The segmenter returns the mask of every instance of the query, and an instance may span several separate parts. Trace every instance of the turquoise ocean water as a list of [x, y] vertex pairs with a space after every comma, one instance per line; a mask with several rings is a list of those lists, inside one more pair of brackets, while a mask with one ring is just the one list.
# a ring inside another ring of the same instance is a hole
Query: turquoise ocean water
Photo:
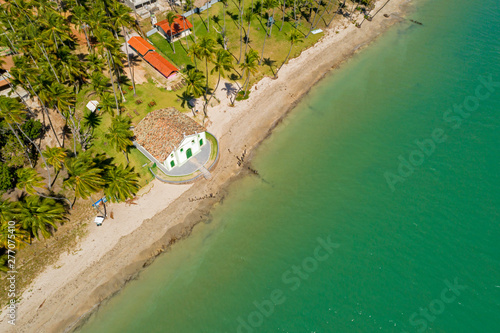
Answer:
[[426, 0], [418, 3], [408, 17], [423, 22], [423, 27], [404, 21], [319, 84], [259, 149], [252, 164], [263, 177], [249, 176], [234, 183], [227, 198], [213, 210], [211, 219], [195, 228], [193, 235], [160, 257], [135, 280], [91, 317], [81, 332], [172, 332], [176, 333], [227, 332], [500, 332], [500, 174], [500, 4], [499, 0], [469, 1]]

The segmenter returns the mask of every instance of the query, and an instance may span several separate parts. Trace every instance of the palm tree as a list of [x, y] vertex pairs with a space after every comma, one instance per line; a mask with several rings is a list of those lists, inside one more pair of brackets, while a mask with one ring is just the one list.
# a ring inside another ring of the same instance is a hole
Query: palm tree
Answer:
[[216, 55], [214, 62], [214, 67], [211, 71], [211, 74], [218, 73], [218, 80], [215, 89], [207, 103], [208, 104], [216, 92], [220, 82], [221, 77], [226, 77], [226, 71], [229, 71], [234, 68], [232, 63], [233, 59], [231, 55], [228, 51], [223, 49], [218, 49]]
[[279, 4], [283, 5], [282, 6], [282, 23], [279, 30], [281, 32], [283, 28], [286, 15], [286, 0], [278, 0]]
[[274, 78], [277, 78], [278, 73], [281, 68], [286, 62], [288, 59], [292, 49], [293, 45], [299, 43], [304, 42], [300, 33], [294, 30], [295, 31], [292, 31], [288, 37], [288, 39], [290, 42], [290, 48], [288, 53], [285, 59], [281, 65], [276, 72]]
[[[323, 17], [326, 12], [330, 13], [329, 7], [332, 2], [332, 0], [330, 0], [324, 5], [324, 9], [320, 16], [312, 28], [313, 29], [317, 28], [316, 27], [321, 21]], [[332, 5], [332, 6], [333, 7], [335, 4]], [[334, 1], [336, 2], [338, 0]], [[322, 3], [321, 1], [320, 4]], [[334, 15], [335, 17], [335, 14]]]
[[74, 91], [70, 88], [60, 83], [56, 82], [52, 82], [52, 84], [45, 89], [41, 93], [40, 97], [48, 102], [50, 106], [56, 109], [67, 121], [69, 120], [68, 124], [71, 129], [73, 136], [73, 152], [77, 155], [76, 146], [76, 141], [81, 142], [80, 130], [78, 121], [76, 121], [74, 116], [75, 112], [71, 107], [75, 104], [76, 100], [76, 96]]
[[115, 51], [117, 47], [116, 41], [115, 41], [111, 32], [107, 30], [101, 29], [96, 31], [96, 37], [99, 43], [98, 46], [101, 56], [106, 58], [108, 66], [109, 73], [112, 84], [115, 100], [117, 114], [120, 114], [119, 104], [114, 82], [112, 71], [112, 67], [110, 62], [111, 56], [111, 51]]
[[18, 124], [23, 122], [25, 118], [25, 112], [17, 107], [12, 108], [11, 106], [12, 102], [11, 98], [4, 96], [0, 96], [0, 118], [3, 118], [5, 122], [9, 128], [15, 136], [19, 143], [22, 148], [23, 146], [23, 151], [29, 162], [32, 168], [33, 164], [30, 158], [29, 154], [25, 145], [21, 140], [17, 132], [12, 126], [14, 124]]
[[207, 32], [209, 32], [210, 22], [210, 16], [209, 12], [210, 6], [210, 0], [207, 0], [206, 7], [207, 5]]
[[16, 186], [18, 189], [25, 190], [29, 194], [34, 195], [40, 192], [34, 188], [44, 188], [45, 184], [43, 181], [43, 177], [41, 177], [35, 169], [29, 168], [21, 168], [16, 171], [17, 177], [17, 182]]
[[113, 110], [115, 107], [115, 101], [113, 95], [109, 92], [103, 92], [100, 96], [100, 100], [101, 100], [99, 104], [100, 108], [100, 111], [104, 113], [108, 113], [112, 115], [114, 114]]
[[239, 35], [240, 41], [240, 54], [237, 63], [239, 64], [241, 60], [242, 54], [242, 47], [243, 39], [242, 35], [243, 25], [243, 18], [244, 4], [244, 0], [239, 0], [239, 17], [240, 21], [239, 28], [240, 37]]
[[63, 205], [64, 204], [59, 203], [52, 199], [39, 197], [40, 196], [26, 196], [20, 203], [19, 218], [24, 229], [30, 230], [32, 235], [39, 239], [38, 235], [40, 232], [45, 239], [51, 236], [50, 227], [57, 229], [56, 223], [64, 221], [66, 218], [66, 210]]
[[75, 198], [91, 199], [91, 195], [103, 189], [105, 182], [102, 175], [103, 170], [97, 166], [88, 151], [75, 158], [67, 159], [65, 165], [69, 176], [64, 180], [63, 185], [65, 188], [72, 189], [75, 194]]
[[15, 221], [18, 220], [19, 208], [19, 202], [12, 202], [9, 200], [4, 200], [0, 199], [0, 247], [8, 248], [10, 244], [14, 243], [16, 248], [18, 249], [24, 246], [29, 240], [29, 233], [25, 230], [21, 228], [21, 223]]
[[258, 61], [257, 61], [259, 57], [257, 52], [255, 50], [251, 49], [245, 56], [244, 63], [243, 61], [240, 65], [240, 70], [241, 68], [243, 74], [247, 71], [247, 77], [245, 83], [242, 88], [242, 90], [245, 90], [244, 97], [245, 99], [247, 94], [250, 75], [256, 73], [258, 69]]
[[197, 63], [196, 59], [201, 59], [201, 50], [199, 44], [200, 43], [194, 43], [191, 48], [187, 51], [187, 55], [192, 59], [195, 65], [196, 70], [197, 68]]
[[254, 15], [253, 8], [253, 0], [252, 0], [251, 9], [251, 10], [246, 12], [244, 16], [245, 16], [245, 21], [247, 21], [248, 25], [246, 33], [245, 44], [245, 49], [244, 53], [246, 54], [247, 53], [247, 49], [250, 37], [250, 32], [251, 20], [252, 20]]
[[185, 108], [187, 104], [188, 108], [192, 111], [194, 118], [196, 115], [193, 105], [191, 105], [191, 102], [194, 98], [194, 96], [188, 93], [187, 90], [183, 91], [181, 95], [176, 95], [181, 101], [181, 107]]
[[328, 28], [333, 21], [337, 14], [339, 13], [340, 9], [340, 8], [344, 8], [345, 6], [345, 4], [346, 0], [344, 0], [342, 4], [340, 5], [339, 3], [339, 6], [332, 18], [328, 23], [327, 26]]
[[86, 22], [88, 19], [87, 15], [87, 11], [84, 6], [80, 6], [76, 5], [72, 10], [72, 14], [71, 18], [73, 22], [79, 31], [83, 31], [85, 36], [89, 52], [92, 52], [92, 47], [89, 40], [86, 27], [87, 28], [88, 26]]
[[109, 140], [110, 144], [118, 151], [122, 151], [126, 158], [128, 165], [129, 161], [127, 153], [129, 148], [132, 144], [131, 138], [134, 136], [133, 132], [129, 129], [130, 127], [131, 120], [122, 116], [118, 116], [113, 119], [111, 125], [108, 129], [108, 133], [105, 134], [106, 139]]
[[97, 94], [101, 96], [104, 92], [108, 92], [108, 85], [110, 81], [110, 79], [103, 75], [101, 72], [96, 71], [92, 73], [91, 80], [91, 85], [93, 89]]
[[314, 11], [314, 15], [312, 20], [310, 23], [310, 28], [308, 33], [305, 37], [305, 38], [309, 38], [308, 37], [312, 31], [312, 30], [315, 25], [315, 21], [317, 14], [319, 10], [319, 3], [316, 2], [316, 0], [311, 0], [309, 1], [311, 8], [315, 5], [316, 5], [316, 7]]
[[269, 37], [271, 37], [272, 33], [272, 29], [274, 25], [275, 21], [274, 20], [274, 16], [275, 10], [278, 6], [278, 0], [273, 0], [269, 2], [267, 1], [266, 1], [272, 10], [271, 21], [271, 25], [269, 31]]
[[204, 86], [204, 80], [205, 78], [202, 72], [192, 67], [191, 67], [187, 69], [186, 74], [186, 84], [187, 82], [186, 92], [196, 98], [200, 97], [204, 92], [205, 91]]
[[225, 37], [226, 31], [226, 9], [228, 6], [227, 0], [221, 0], [220, 2], [222, 3], [223, 7], [223, 34]]
[[67, 154], [64, 148], [58, 147], [46, 147], [45, 151], [41, 154], [46, 158], [48, 164], [51, 165], [56, 173], [60, 171], [67, 156]]
[[[171, 28], [171, 30], [177, 16], [174, 12], [170, 11], [171, 12], [168, 12], [166, 16], [166, 20], [168, 21], [169, 25]], [[173, 36], [171, 32], [170, 36], [169, 41], [173, 48], [173, 52], [175, 55], [175, 45], [173, 42]]]
[[209, 89], [208, 84], [209, 86], [208, 77], [208, 62], [210, 61], [211, 62], [213, 58], [215, 50], [216, 42], [213, 38], [207, 36], [203, 36], [200, 41], [199, 44], [199, 49], [200, 57], [205, 59], [206, 71], [206, 82], [204, 98], [205, 99], [204, 112], [206, 116], [207, 99], [208, 89]]
[[55, 12], [45, 12], [45, 15], [42, 16], [37, 23], [43, 26], [44, 30], [40, 36], [43, 40], [52, 41], [56, 51], [59, 49], [59, 44], [56, 39], [59, 39], [63, 43], [71, 40], [69, 26], [64, 23], [63, 17], [59, 14]]
[[139, 189], [138, 174], [134, 172], [134, 169], [128, 166], [124, 167], [121, 164], [107, 169], [104, 177], [106, 181], [106, 184], [104, 188], [104, 193], [110, 202], [118, 202], [133, 198]]
[[[276, 0], [262, 0], [264, 1], [263, 6], [266, 10], [267, 11], [272, 8], [273, 10], [273, 20], [274, 18], [274, 10], [276, 7]], [[264, 55], [264, 51], [267, 37], [271, 34], [266, 31], [265, 37], [264, 39], [263, 46], [260, 59], [258, 64], [260, 65], [262, 62]], [[266, 28], [268, 24], [266, 22]], [[272, 26], [271, 24], [271, 28], [272, 30]]]
[[16, 215], [18, 212], [16, 209], [16, 204], [12, 202], [8, 199], [4, 200], [0, 198], [0, 223], [8, 222], [9, 221], [15, 219]]
[[129, 7], [124, 5], [119, 2], [113, 2], [114, 18], [113, 16], [114, 26], [121, 27], [124, 34], [125, 45], [127, 56], [127, 62], [132, 82], [133, 88], [134, 96], [136, 96], [135, 82], [134, 77], [130, 63], [130, 55], [128, 49], [127, 37], [127, 33], [125, 28], [131, 28], [135, 23], [134, 19], [130, 16], [131, 10]]
[[[194, 0], [186, 0], [186, 5], [187, 9], [192, 10], [193, 10], [194, 6]], [[195, 42], [196, 42], [196, 35], [195, 31], [194, 18], [192, 21], [193, 29], [192, 29]]]
[[5, 248], [5, 249], [9, 248], [9, 244], [14, 244], [16, 249], [20, 249], [26, 245], [29, 241], [29, 232], [23, 229], [21, 223], [17, 222], [10, 224], [7, 222], [0, 222], [0, 248]]

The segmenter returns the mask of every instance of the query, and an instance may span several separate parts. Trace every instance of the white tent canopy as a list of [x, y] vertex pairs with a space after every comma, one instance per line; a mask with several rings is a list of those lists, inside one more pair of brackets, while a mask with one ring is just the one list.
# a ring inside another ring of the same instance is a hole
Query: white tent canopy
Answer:
[[99, 104], [99, 102], [94, 100], [93, 101], [89, 101], [86, 106], [87, 108], [93, 112], [95, 112]]

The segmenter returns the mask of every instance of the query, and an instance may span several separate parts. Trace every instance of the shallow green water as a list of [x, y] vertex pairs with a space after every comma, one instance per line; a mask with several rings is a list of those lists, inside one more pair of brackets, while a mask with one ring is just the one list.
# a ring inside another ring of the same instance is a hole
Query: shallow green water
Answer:
[[421, 3], [409, 18], [424, 22], [423, 26], [401, 23], [318, 86], [259, 149], [252, 163], [264, 180], [251, 176], [235, 183], [223, 203], [215, 208], [210, 221], [197, 227], [190, 238], [177, 244], [99, 310], [83, 328], [83, 332], [421, 332], [500, 332], [500, 230], [499, 226], [500, 182], [498, 173], [500, 161], [500, 85], [484, 87], [482, 83], [491, 75], [493, 81], [500, 82], [500, 3], [496, 0], [478, 2], [434, 0]]

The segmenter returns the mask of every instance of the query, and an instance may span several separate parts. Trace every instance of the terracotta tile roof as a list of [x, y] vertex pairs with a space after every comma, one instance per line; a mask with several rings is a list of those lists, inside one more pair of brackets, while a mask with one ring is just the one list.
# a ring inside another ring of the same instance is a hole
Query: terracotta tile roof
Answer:
[[184, 31], [185, 30], [192, 28], [194, 26], [186, 19], [185, 19], [180, 15], [178, 15], [171, 26], [167, 20], [163, 20], [155, 24], [157, 26], [161, 27], [165, 33], [169, 36], [174, 35], [174, 36]]
[[201, 133], [207, 130], [193, 120], [193, 119], [171, 107], [171, 108], [156, 110], [150, 113], [138, 123], [134, 130], [136, 141], [150, 153], [154, 157], [159, 161], [163, 163], [167, 159], [168, 155], [178, 147], [184, 138], [184, 136], [188, 136], [197, 133]]
[[133, 36], [128, 40], [128, 44], [134, 48], [141, 56], [143, 56], [150, 51], [154, 51], [155, 49], [153, 45], [152, 45], [141, 37], [137, 36]]
[[167, 78], [171, 75], [176, 72], [178, 72], [178, 69], [168, 61], [156, 52], [148, 52], [144, 57], [144, 59]]

